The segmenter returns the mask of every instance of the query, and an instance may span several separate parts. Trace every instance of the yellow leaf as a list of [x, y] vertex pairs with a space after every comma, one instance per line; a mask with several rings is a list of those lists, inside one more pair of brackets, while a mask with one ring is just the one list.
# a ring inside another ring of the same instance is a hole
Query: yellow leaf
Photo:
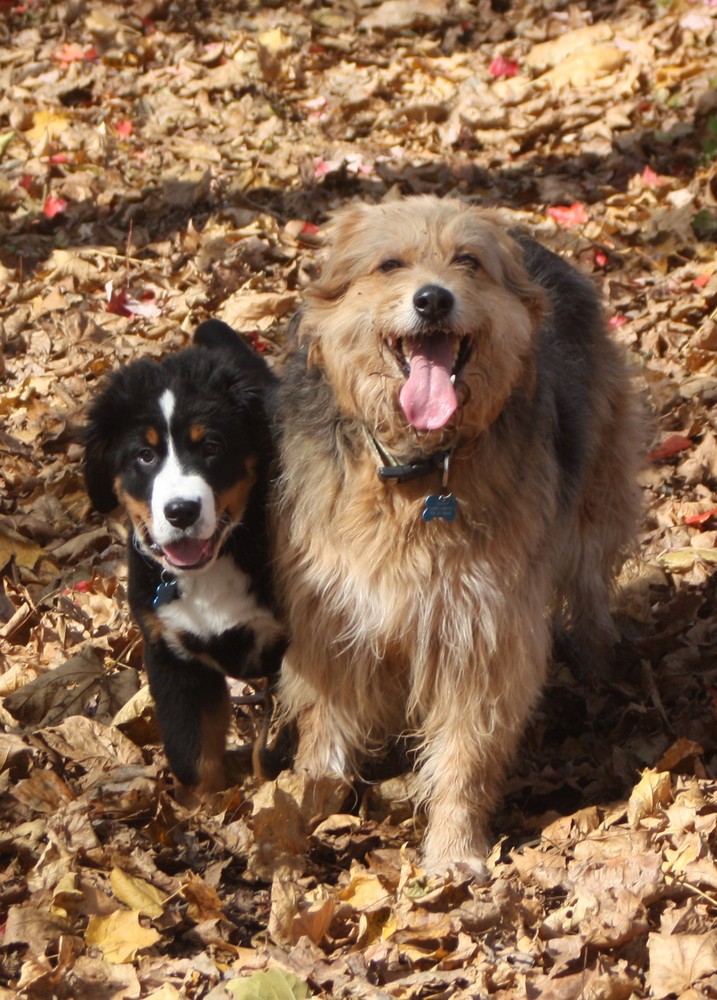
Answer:
[[70, 120], [65, 116], [49, 110], [39, 110], [34, 113], [33, 118], [33, 127], [27, 131], [26, 136], [31, 141], [40, 140], [46, 136], [50, 139], [57, 138], [67, 127]]
[[179, 992], [176, 987], [168, 983], [165, 983], [159, 988], [146, 996], [145, 1000], [182, 1000], [182, 997], [187, 995]]
[[293, 974], [277, 968], [258, 973], [226, 983], [225, 988], [235, 1000], [305, 1000], [309, 991], [308, 985]]
[[642, 819], [655, 814], [660, 806], [665, 805], [671, 800], [671, 778], [669, 772], [659, 772], [653, 769], [647, 768], [642, 773], [642, 777], [631, 793], [627, 807], [628, 821], [633, 828], [638, 826]]
[[167, 895], [143, 879], [132, 876], [115, 866], [110, 873], [110, 882], [113, 894], [120, 901], [139, 913], [152, 918], [157, 918], [162, 915]]
[[118, 911], [107, 917], [94, 916], [90, 917], [85, 937], [87, 944], [97, 946], [102, 950], [105, 960], [114, 964], [122, 964], [132, 962], [140, 950], [150, 947], [159, 941], [162, 936], [153, 928], [146, 928], [141, 925], [138, 912], [133, 911]]
[[262, 49], [273, 56], [281, 55], [289, 52], [293, 47], [293, 40], [292, 36], [284, 32], [279, 26], [272, 29], [262, 32], [257, 37], [257, 45]]
[[690, 570], [698, 559], [711, 564], [717, 564], [717, 549], [687, 547], [662, 553], [657, 558], [660, 565], [671, 571], [677, 572]]
[[298, 942], [302, 936], [306, 936], [316, 944], [320, 943], [329, 930], [338, 902], [328, 894], [328, 887], [322, 886], [319, 893], [319, 898], [301, 905], [292, 920], [292, 939]]
[[11, 529], [4, 526], [0, 531], [0, 565], [5, 565], [13, 555], [17, 565], [24, 568], [32, 569], [43, 554], [42, 548]]
[[341, 891], [340, 898], [351, 906], [354, 910], [363, 912], [391, 905], [391, 894], [376, 876], [363, 871], [356, 870], [352, 872], [350, 881], [347, 887]]

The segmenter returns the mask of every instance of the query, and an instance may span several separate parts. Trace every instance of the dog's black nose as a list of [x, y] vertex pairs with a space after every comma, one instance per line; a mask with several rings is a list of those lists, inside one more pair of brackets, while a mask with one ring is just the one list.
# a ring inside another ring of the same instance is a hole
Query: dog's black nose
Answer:
[[181, 529], [186, 529], [195, 523], [199, 516], [201, 509], [201, 504], [199, 501], [186, 499], [176, 499], [168, 502], [164, 508], [164, 514], [167, 520], [171, 524], [175, 527]]
[[453, 294], [447, 289], [437, 284], [429, 284], [422, 287], [414, 294], [413, 301], [414, 307], [421, 317], [433, 322], [443, 319], [451, 312], [455, 302]]

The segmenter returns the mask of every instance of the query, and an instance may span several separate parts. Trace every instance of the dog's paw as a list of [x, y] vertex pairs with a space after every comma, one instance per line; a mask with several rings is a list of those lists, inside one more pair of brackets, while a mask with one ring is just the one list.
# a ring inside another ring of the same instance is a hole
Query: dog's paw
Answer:
[[488, 883], [491, 879], [491, 874], [484, 856], [476, 854], [471, 854], [457, 861], [447, 861], [443, 859], [433, 859], [429, 856], [424, 857], [423, 866], [428, 873], [446, 879], [446, 881], [461, 882], [471, 878], [475, 883], [480, 885]]

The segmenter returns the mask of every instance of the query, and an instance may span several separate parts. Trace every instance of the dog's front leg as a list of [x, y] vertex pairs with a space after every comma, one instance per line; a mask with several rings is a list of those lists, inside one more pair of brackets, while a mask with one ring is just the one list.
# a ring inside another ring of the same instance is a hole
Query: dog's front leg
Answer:
[[478, 882], [486, 882], [489, 877], [486, 859], [489, 848], [488, 821], [497, 797], [503, 772], [502, 763], [505, 741], [494, 734], [478, 735], [475, 727], [462, 711], [443, 717], [434, 711], [426, 722], [421, 771], [421, 796], [426, 805], [428, 821], [423, 848], [423, 864], [431, 874], [442, 874], [465, 866]]
[[[360, 741], [356, 736], [357, 721], [355, 709], [356, 697], [349, 699], [344, 685], [337, 685], [333, 690], [329, 684], [322, 683], [323, 676], [316, 668], [308, 678], [292, 666], [299, 661], [296, 648], [290, 648], [284, 662], [279, 687], [279, 700], [287, 720], [298, 725], [298, 747], [294, 763], [295, 768], [307, 771], [314, 778], [330, 776], [348, 779], [354, 766]], [[304, 661], [316, 666], [317, 656]]]
[[145, 663], [169, 766], [182, 786], [179, 790], [180, 797], [190, 806], [203, 795], [214, 793], [226, 787], [223, 758], [231, 716], [231, 705], [225, 678], [219, 671], [199, 662], [180, 659], [162, 641], [145, 645]]
[[348, 779], [350, 775], [352, 755], [340, 727], [337, 723], [337, 714], [330, 705], [323, 701], [302, 710], [298, 718], [299, 744], [295, 763], [296, 767], [308, 771], [313, 778], [329, 776]]

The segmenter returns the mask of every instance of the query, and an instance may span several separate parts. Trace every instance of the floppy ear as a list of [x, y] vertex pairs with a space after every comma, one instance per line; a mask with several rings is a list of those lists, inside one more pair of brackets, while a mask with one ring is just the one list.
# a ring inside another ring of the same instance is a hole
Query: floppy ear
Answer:
[[252, 348], [242, 335], [221, 320], [211, 319], [201, 323], [195, 331], [194, 340], [195, 345], [209, 350], [213, 350], [231, 358], [233, 362], [268, 384], [272, 383], [276, 379], [263, 357]]
[[114, 477], [115, 473], [113, 457], [117, 431], [122, 428], [123, 422], [120, 412], [120, 394], [117, 375], [115, 376], [91, 405], [87, 424], [84, 433], [85, 454], [84, 459], [84, 472], [86, 488], [93, 507], [101, 513], [108, 513], [119, 503], [114, 488]]

